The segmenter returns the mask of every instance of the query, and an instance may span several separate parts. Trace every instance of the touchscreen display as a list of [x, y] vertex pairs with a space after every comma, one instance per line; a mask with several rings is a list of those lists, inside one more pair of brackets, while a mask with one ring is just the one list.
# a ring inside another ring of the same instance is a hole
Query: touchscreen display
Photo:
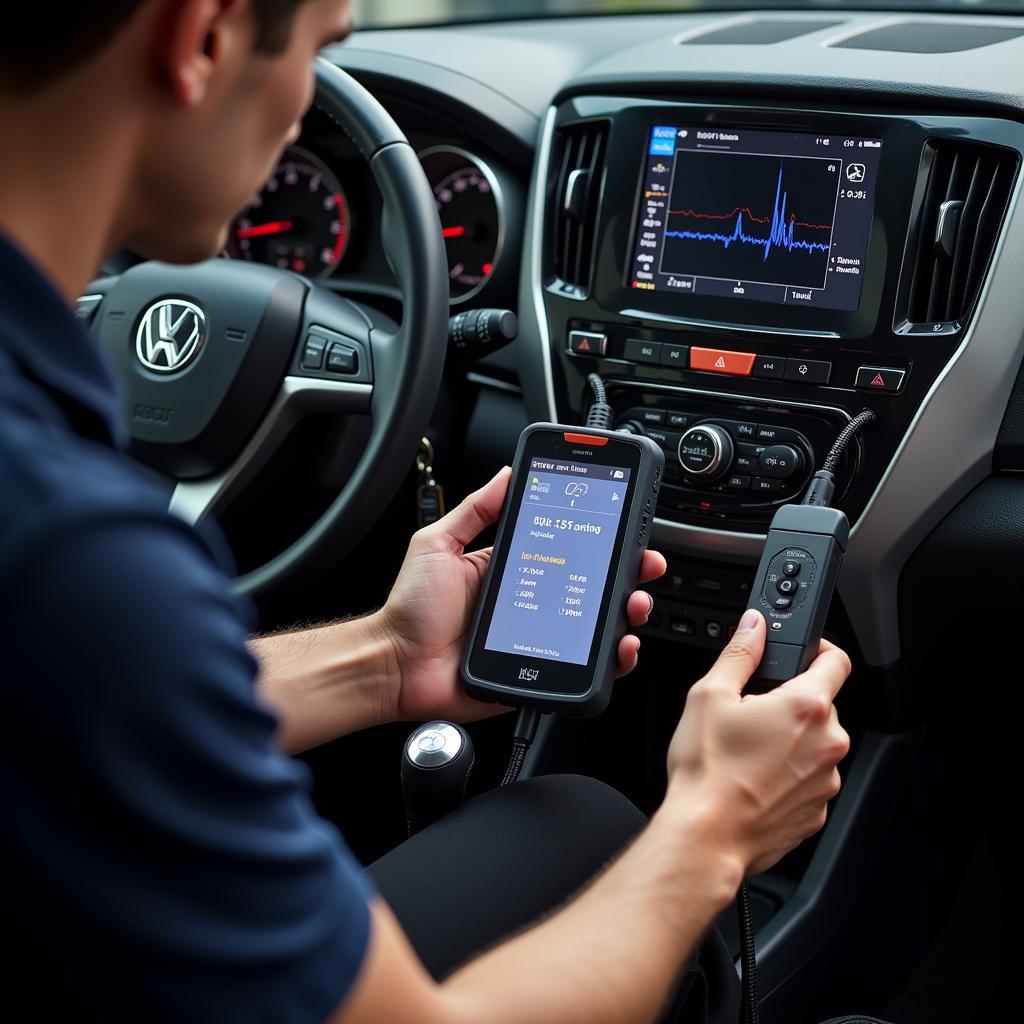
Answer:
[[532, 457], [529, 474], [518, 510], [505, 566], [484, 647], [488, 650], [580, 665], [588, 663], [623, 508], [627, 501], [630, 469], [604, 465], [579, 465], [564, 460]]
[[858, 309], [868, 249], [882, 144], [880, 139], [713, 127], [654, 125], [648, 141], [629, 284], [635, 289], [670, 293], [707, 295], [849, 311]]

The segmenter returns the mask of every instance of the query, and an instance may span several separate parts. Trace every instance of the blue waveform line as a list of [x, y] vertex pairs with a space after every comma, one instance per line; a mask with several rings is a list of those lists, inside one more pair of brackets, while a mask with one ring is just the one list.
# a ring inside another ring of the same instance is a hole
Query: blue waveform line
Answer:
[[763, 262], [767, 261], [773, 247], [781, 247], [790, 252], [794, 249], [801, 249], [809, 252], [820, 251], [828, 253], [831, 243], [815, 242], [795, 239], [792, 219], [787, 224], [786, 209], [788, 193], [782, 192], [783, 166], [780, 162], [774, 208], [768, 238], [745, 234], [743, 227], [743, 213], [739, 211], [733, 234], [692, 231], [666, 231], [666, 238], [720, 242], [726, 250], [735, 242], [764, 247]]

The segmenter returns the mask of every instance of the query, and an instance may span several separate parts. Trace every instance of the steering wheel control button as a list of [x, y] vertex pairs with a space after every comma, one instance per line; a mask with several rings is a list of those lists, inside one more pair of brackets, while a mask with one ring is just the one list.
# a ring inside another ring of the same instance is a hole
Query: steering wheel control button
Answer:
[[661, 343], [644, 341], [640, 339], [627, 339], [625, 343], [624, 354], [626, 360], [639, 363], [656, 365], [660, 363], [662, 347]]
[[830, 362], [789, 358], [786, 363], [785, 376], [786, 381], [794, 381], [811, 384], [828, 384], [833, 366]]
[[678, 447], [678, 456], [680, 464], [686, 473], [696, 477], [713, 478], [722, 474], [732, 461], [734, 446], [729, 434], [721, 427], [711, 424], [706, 424], [691, 428], [682, 434]]
[[662, 344], [661, 353], [661, 365], [667, 367], [673, 367], [682, 369], [686, 368], [688, 364], [689, 350], [687, 346], [672, 344]]
[[733, 351], [693, 347], [690, 353], [690, 368], [699, 371], [738, 376], [750, 376], [757, 356], [753, 353], [735, 352]]
[[799, 588], [799, 583], [794, 579], [786, 577], [782, 579], [778, 582], [776, 587], [779, 593], [784, 596], [791, 596]]
[[568, 353], [575, 355], [597, 357], [606, 356], [608, 341], [606, 334], [576, 330], [570, 332], [568, 338]]
[[782, 569], [784, 576], [794, 578], [799, 576], [801, 568], [801, 562], [789, 560], [783, 563]]
[[333, 343], [328, 351], [326, 368], [329, 373], [347, 375], [353, 375], [358, 373], [359, 366], [358, 359], [358, 352], [350, 346], [338, 343]]
[[756, 355], [752, 373], [755, 378], [780, 380], [785, 378], [786, 359], [780, 357]]
[[781, 596], [773, 600], [773, 606], [776, 610], [781, 611], [787, 610], [792, 606], [793, 600], [791, 597], [785, 596]]
[[802, 457], [797, 450], [787, 445], [778, 444], [768, 447], [760, 454], [758, 462], [760, 475], [784, 480], [790, 478], [799, 472], [802, 466]]
[[104, 295], [87, 295], [81, 297], [77, 302], [74, 315], [81, 323], [87, 327], [91, 324], [96, 312], [103, 301]]
[[323, 368], [326, 345], [325, 339], [310, 335], [306, 339], [301, 362], [301, 368], [305, 370], [319, 370]]
[[860, 389], [890, 392], [898, 392], [902, 387], [907, 372], [903, 369], [862, 366], [857, 369], [856, 380], [856, 387]]

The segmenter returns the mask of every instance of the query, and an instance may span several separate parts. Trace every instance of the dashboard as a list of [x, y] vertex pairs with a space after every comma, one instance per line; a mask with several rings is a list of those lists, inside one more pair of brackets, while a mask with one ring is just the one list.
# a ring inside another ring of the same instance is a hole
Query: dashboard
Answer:
[[[664, 447], [670, 468], [659, 505], [654, 539], [672, 560], [651, 630], [679, 643], [718, 647], [741, 612], [768, 522], [777, 506], [798, 496], [844, 426], [865, 407], [879, 419], [845, 456], [839, 500], [854, 529], [839, 594], [863, 662], [882, 668], [901, 659], [899, 583], [904, 566], [937, 523], [993, 471], [1024, 469], [1024, 439], [1002, 429], [1024, 352], [1024, 295], [1016, 268], [1024, 256], [1021, 161], [1024, 150], [1024, 25], [1013, 17], [831, 12], [616, 16], [360, 33], [330, 55], [389, 103], [420, 153], [450, 145], [489, 167], [506, 215], [481, 249], [463, 262], [474, 274], [453, 283], [453, 302], [477, 306], [509, 304], [521, 317], [518, 342], [472, 368], [483, 388], [521, 390], [528, 418], [582, 422], [589, 404], [588, 374], [602, 376], [620, 428], [646, 433]], [[328, 124], [317, 127], [314, 114], [301, 145], [335, 171], [347, 191], [352, 218], [351, 246], [327, 279], [349, 288], [385, 289], [387, 267], [359, 217], [373, 221], [373, 199], [359, 197], [359, 171]], [[471, 166], [459, 157], [431, 172], [434, 188]], [[459, 232], [463, 219], [442, 209], [442, 222]]]
[[[951, 920], [932, 908], [965, 879], [973, 907], [987, 898], [957, 862], [976, 864], [964, 851], [1003, 745], [987, 694], [1001, 695], [1009, 678], [999, 627], [1024, 596], [1024, 202], [1024, 17], [852, 11], [836, 6], [813, 12], [720, 12], [569, 18], [359, 33], [329, 54], [391, 108], [419, 152], [451, 144], [488, 162], [503, 188], [507, 213], [502, 255], [491, 278], [462, 308], [506, 305], [520, 317], [516, 342], [469, 365], [453, 359], [432, 429], [449, 493], [468, 490], [509, 457], [523, 421], [583, 422], [593, 398], [588, 376], [600, 375], [618, 428], [646, 435], [664, 448], [667, 466], [650, 542], [669, 558], [645, 635], [639, 688], [621, 687], [606, 729], [550, 725], [542, 770], [595, 766], [628, 792], [639, 774], [660, 795], [664, 749], [686, 685], [722, 646], [746, 605], [769, 523], [779, 505], [798, 497], [848, 423], [867, 407], [877, 418], [845, 451], [835, 498], [853, 527], [826, 633], [849, 652], [856, 669], [840, 700], [855, 743], [819, 845], [754, 882], [759, 977], [772, 1021], [809, 1018], [816, 993], [852, 991], [863, 1006], [865, 985], [890, 969], [905, 983], [908, 957]], [[349, 197], [354, 225], [350, 251], [326, 281], [342, 289], [385, 287], [387, 269], [373, 251], [374, 200], [358, 189], [360, 170], [330, 124], [317, 129], [313, 114], [301, 144], [335, 170]], [[961, 1016], [978, 1008], [973, 982]]]

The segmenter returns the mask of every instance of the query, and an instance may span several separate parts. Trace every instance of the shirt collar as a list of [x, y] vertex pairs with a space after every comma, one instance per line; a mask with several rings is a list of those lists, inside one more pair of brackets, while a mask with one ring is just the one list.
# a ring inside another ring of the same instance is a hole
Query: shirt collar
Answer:
[[85, 426], [82, 413], [89, 422], [91, 435], [97, 426], [103, 442], [126, 448], [128, 437], [123, 421], [123, 395], [111, 366], [93, 338], [78, 320], [56, 289], [37, 267], [0, 233], [0, 351], [6, 350], [65, 409], [76, 428]]

